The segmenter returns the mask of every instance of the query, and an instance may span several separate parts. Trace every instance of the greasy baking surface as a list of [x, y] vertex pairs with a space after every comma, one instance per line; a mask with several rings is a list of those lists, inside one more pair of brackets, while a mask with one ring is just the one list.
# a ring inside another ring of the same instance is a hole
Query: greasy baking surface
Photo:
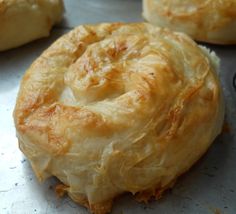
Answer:
[[[215, 143], [207, 154], [187, 175], [180, 179], [173, 191], [165, 197], [159, 202], [154, 202], [148, 205], [138, 204], [130, 199], [128, 195], [118, 200], [114, 209], [114, 213], [156, 213], [157, 209], [161, 213], [179, 213], [210, 213], [217, 208], [228, 213], [233, 214], [235, 209], [235, 178], [234, 167], [235, 158], [234, 154], [235, 142], [232, 135], [235, 131], [235, 126], [232, 122], [235, 114], [235, 91], [233, 87], [233, 77], [235, 72], [234, 57], [236, 53], [234, 46], [225, 48], [214, 46], [209, 47], [215, 50], [222, 60], [222, 71], [221, 80], [223, 83], [227, 101], [228, 124], [230, 132], [225, 132]], [[57, 37], [61, 34], [63, 30], [57, 29], [53, 34], [50, 41], [44, 40], [1, 54], [0, 57], [1, 86], [0, 84], [1, 97], [0, 101], [1, 107], [0, 112], [3, 119], [0, 130], [2, 139], [5, 143], [1, 145], [1, 160], [0, 167], [2, 173], [0, 177], [1, 181], [1, 195], [4, 201], [0, 204], [2, 213], [45, 213], [45, 211], [49, 213], [86, 213], [86, 211], [72, 202], [69, 198], [56, 199], [53, 191], [50, 187], [55, 184], [54, 178], [41, 185], [38, 184], [28, 164], [16, 146], [16, 140], [13, 134], [14, 129], [11, 117], [11, 113], [14, 103], [20, 77], [36, 57]], [[115, 21], [134, 20], [139, 20], [139, 13], [134, 13], [131, 9], [130, 3], [123, 5], [124, 1], [120, 1], [120, 5], [114, 1], [117, 6], [113, 17], [109, 16], [107, 19]], [[77, 10], [73, 13], [68, 9], [75, 7], [76, 3], [72, 3], [68, 1], [67, 8], [69, 15], [78, 19], [69, 20], [66, 25], [71, 27], [75, 24], [75, 20], [81, 20], [86, 21], [85, 16], [89, 9], [85, 10], [88, 5], [85, 3], [80, 7], [81, 11], [80, 17]], [[102, 1], [90, 9], [93, 13], [94, 21], [101, 21], [106, 16], [93, 8], [98, 7], [101, 2], [106, 3], [104, 10], [110, 11], [109, 1]], [[138, 1], [132, 1], [136, 8], [141, 12]], [[123, 15], [125, 9], [129, 11], [129, 17]], [[89, 17], [90, 23], [93, 17]], [[75, 25], [82, 23], [79, 21]]]

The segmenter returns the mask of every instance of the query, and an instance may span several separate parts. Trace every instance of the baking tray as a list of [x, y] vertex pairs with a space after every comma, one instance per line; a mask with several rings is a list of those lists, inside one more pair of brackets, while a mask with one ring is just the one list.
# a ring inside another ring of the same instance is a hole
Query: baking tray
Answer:
[[[34, 60], [56, 39], [63, 34], [79, 24], [86, 23], [121, 21], [131, 22], [141, 21], [141, 0], [65, 0], [66, 11], [64, 21], [53, 30], [50, 37], [36, 41], [16, 49], [0, 53], [0, 136], [1, 140], [0, 145], [0, 214], [30, 214], [34, 213], [45, 214], [85, 214], [89, 212], [86, 209], [76, 204], [69, 197], [57, 198], [53, 189], [57, 182], [54, 177], [41, 184], [37, 181], [28, 162], [21, 152], [19, 151], [12, 117], [12, 114], [20, 81], [25, 71]], [[215, 141], [207, 153], [190, 171], [180, 178], [175, 186], [171, 191], [167, 191], [163, 198], [158, 201], [154, 201], [148, 204], [137, 203], [129, 194], [120, 197], [114, 202], [113, 214], [137, 214], [141, 213], [146, 214], [206, 214], [236, 214], [236, 137], [235, 139], [236, 128], [236, 46], [220, 46], [206, 45], [212, 50], [214, 50], [221, 59], [221, 68], [220, 77], [224, 91], [226, 103], [226, 123], [224, 131]]]

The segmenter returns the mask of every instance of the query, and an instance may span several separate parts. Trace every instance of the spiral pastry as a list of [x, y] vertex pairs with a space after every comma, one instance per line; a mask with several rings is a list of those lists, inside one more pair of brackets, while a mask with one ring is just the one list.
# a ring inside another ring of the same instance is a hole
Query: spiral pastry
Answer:
[[40, 181], [55, 175], [62, 183], [56, 189], [59, 194], [67, 192], [72, 199], [90, 209], [92, 213], [103, 214], [111, 210], [112, 202], [115, 197], [125, 192], [131, 192], [140, 200], [147, 200], [151, 197], [159, 198], [163, 191], [172, 186], [177, 177], [189, 169], [206, 151], [215, 138], [221, 131], [224, 113], [224, 108], [221, 90], [216, 73], [218, 58], [204, 48], [200, 47], [187, 36], [181, 33], [176, 33], [144, 23], [127, 24], [121, 23], [106, 23], [95, 25], [81, 25], [60, 38], [45, 51], [31, 66], [23, 77], [14, 113], [15, 122], [20, 148], [29, 160], [36, 175]]

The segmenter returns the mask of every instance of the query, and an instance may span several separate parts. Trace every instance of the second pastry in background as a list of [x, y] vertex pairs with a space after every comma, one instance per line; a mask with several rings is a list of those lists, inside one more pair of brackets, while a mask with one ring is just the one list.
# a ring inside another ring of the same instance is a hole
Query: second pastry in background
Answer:
[[156, 25], [163, 27], [167, 27], [173, 30], [178, 31], [184, 32], [191, 36], [195, 40], [209, 43], [218, 44], [236, 44], [236, 0], [168, 0], [143, 0], [143, 17], [149, 22]]
[[64, 10], [63, 1], [61, 0], [39, 0], [41, 1], [33, 0], [29, 1], [25, 0], [0, 0], [0, 51], [2, 51], [17, 47], [32, 41], [36, 39], [48, 36], [53, 25], [61, 21]]

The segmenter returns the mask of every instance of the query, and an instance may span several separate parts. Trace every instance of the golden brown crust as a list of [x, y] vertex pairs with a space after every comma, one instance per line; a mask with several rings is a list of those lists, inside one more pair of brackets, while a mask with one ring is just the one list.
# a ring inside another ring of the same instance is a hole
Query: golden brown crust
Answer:
[[224, 112], [222, 96], [218, 79], [215, 72], [217, 65], [214, 54], [209, 54], [206, 49], [198, 47], [192, 40], [183, 34], [161, 29], [145, 23], [128, 24], [118, 23], [79, 26], [58, 40], [50, 47], [34, 62], [26, 73], [22, 81], [14, 113], [15, 123], [21, 149], [29, 159], [38, 178], [43, 180], [51, 176], [57, 176], [65, 185], [64, 190], [75, 200], [97, 214], [107, 213], [111, 208], [113, 198], [125, 192], [144, 193], [157, 188], [159, 194], [164, 190], [181, 174], [187, 170], [201, 157], [221, 130]]
[[12, 48], [14, 48], [39, 38], [48, 36], [51, 29], [53, 25], [57, 23], [61, 20], [64, 9], [62, 0], [30, 0], [32, 1], [24, 0], [0, 0], [0, 52]]
[[167, 27], [173, 30], [178, 31], [184, 32], [191, 36], [194, 39], [200, 41], [218, 44], [236, 44], [236, 0], [192, 0], [188, 1], [184, 0], [143, 0], [143, 15], [145, 19], [153, 24], [163, 27]]
[[62, 197], [68, 192], [71, 198], [76, 202], [80, 204], [89, 209], [92, 213], [101, 214], [108, 213], [111, 211], [112, 203], [112, 199], [108, 201], [98, 203], [94, 204], [90, 204], [88, 200], [84, 195], [76, 194], [75, 195], [70, 193], [69, 188], [70, 187], [63, 185], [65, 184], [58, 184], [55, 189], [56, 194], [60, 197]]

